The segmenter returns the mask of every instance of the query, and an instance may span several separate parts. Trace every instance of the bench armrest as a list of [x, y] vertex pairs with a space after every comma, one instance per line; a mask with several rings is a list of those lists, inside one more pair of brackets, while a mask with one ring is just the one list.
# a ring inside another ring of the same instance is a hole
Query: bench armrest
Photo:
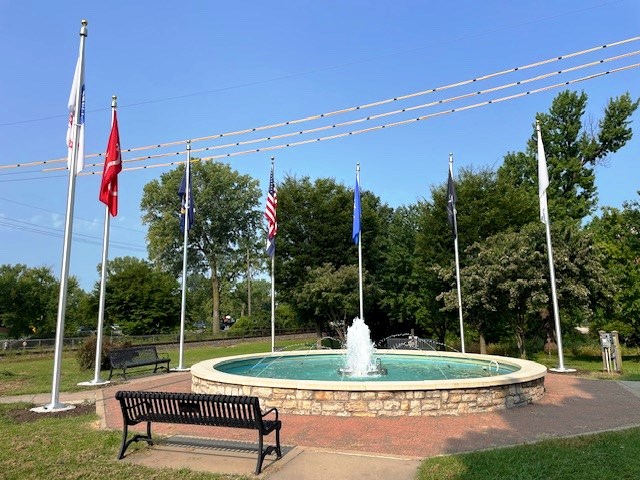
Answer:
[[273, 412], [275, 412], [275, 421], [278, 421], [278, 412], [277, 408], [273, 407], [274, 408], [269, 409], [263, 413], [261, 415], [263, 419], [269, 414]]
[[170, 359], [169, 354], [166, 352], [157, 352], [157, 354], [158, 358], [163, 359]]

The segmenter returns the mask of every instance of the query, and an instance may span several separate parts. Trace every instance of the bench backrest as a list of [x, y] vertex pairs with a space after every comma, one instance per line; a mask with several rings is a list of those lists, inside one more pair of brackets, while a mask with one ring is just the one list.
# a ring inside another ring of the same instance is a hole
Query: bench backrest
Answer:
[[188, 393], [155, 392], [141, 391], [118, 391], [115, 398], [120, 401], [124, 420], [127, 425], [134, 425], [144, 421], [231, 427], [264, 430], [258, 397], [217, 395]]
[[159, 359], [155, 345], [146, 345], [144, 346], [139, 346], [113, 350], [109, 351], [109, 357], [112, 367], [119, 368], [128, 364], [148, 360], [154, 361]]

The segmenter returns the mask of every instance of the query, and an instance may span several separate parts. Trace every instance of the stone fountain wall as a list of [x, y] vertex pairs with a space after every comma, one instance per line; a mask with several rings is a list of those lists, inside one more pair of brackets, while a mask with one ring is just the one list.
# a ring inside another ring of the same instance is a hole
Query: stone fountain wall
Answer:
[[388, 391], [362, 391], [316, 390], [242, 385], [219, 382], [192, 376], [192, 391], [196, 393], [256, 396], [260, 398], [262, 409], [275, 407], [282, 413], [306, 415], [359, 416], [370, 417], [456, 415], [466, 413], [476, 413], [504, 409], [531, 403], [541, 398], [544, 394], [544, 377], [521, 383], [474, 388]]

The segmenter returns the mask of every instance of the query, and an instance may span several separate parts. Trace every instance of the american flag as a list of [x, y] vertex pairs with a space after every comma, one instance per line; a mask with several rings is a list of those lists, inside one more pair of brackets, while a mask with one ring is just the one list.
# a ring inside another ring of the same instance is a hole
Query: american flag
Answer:
[[267, 248], [267, 252], [272, 258], [275, 253], [275, 236], [277, 233], [277, 217], [276, 213], [277, 205], [277, 194], [274, 181], [274, 168], [272, 164], [270, 176], [268, 193], [267, 196], [265, 214], [268, 224]]

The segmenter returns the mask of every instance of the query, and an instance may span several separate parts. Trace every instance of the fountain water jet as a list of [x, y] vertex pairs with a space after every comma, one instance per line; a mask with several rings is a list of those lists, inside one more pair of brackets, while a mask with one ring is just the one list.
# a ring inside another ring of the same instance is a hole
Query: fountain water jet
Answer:
[[380, 360], [375, 358], [375, 347], [370, 337], [370, 330], [362, 318], [356, 317], [353, 321], [352, 325], [347, 329], [346, 340], [346, 366], [339, 369], [339, 373], [355, 378], [376, 375], [384, 375], [388, 372], [382, 366]]

